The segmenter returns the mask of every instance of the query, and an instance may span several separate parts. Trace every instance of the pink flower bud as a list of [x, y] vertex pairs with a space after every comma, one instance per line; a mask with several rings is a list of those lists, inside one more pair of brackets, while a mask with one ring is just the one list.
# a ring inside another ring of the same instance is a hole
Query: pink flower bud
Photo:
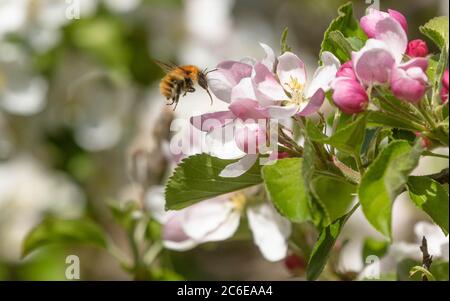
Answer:
[[353, 62], [350, 60], [343, 64], [339, 69], [336, 74], [336, 77], [340, 77], [351, 78], [357, 80], [356, 75], [353, 69]]
[[409, 42], [407, 47], [406, 54], [410, 57], [424, 57], [428, 55], [428, 47], [425, 41], [424, 41], [420, 39], [416, 39]]
[[405, 16], [399, 12], [395, 10], [389, 9], [388, 10], [389, 16], [395, 19], [401, 25], [405, 32], [406, 34], [408, 31], [408, 25]]
[[393, 68], [392, 72], [391, 81], [391, 89], [394, 95], [399, 99], [411, 102], [419, 102], [424, 95], [426, 90], [427, 78], [425, 74], [421, 68], [417, 67], [413, 67], [406, 70], [399, 68]]
[[292, 272], [299, 270], [303, 270], [305, 269], [307, 264], [303, 258], [295, 254], [291, 254], [285, 258], [284, 263], [287, 269]]
[[425, 149], [429, 149], [432, 145], [432, 144], [431, 140], [427, 137], [422, 135], [422, 133], [420, 132], [415, 132], [415, 136], [418, 137], [419, 137], [421, 146]]
[[360, 25], [363, 30], [369, 38], [375, 38], [378, 32], [377, 26], [378, 22], [379, 22], [387, 18], [391, 18], [398, 22], [407, 34], [407, 27], [408, 27], [406, 19], [400, 12], [394, 10], [388, 9], [388, 13], [374, 9], [368, 9], [368, 14], [362, 17], [360, 21]]
[[356, 80], [349, 78], [339, 78], [333, 82], [332, 87], [334, 91], [332, 96], [333, 100], [337, 107], [341, 109], [344, 113], [350, 114], [359, 113], [365, 110], [368, 104], [368, 96], [363, 86]]
[[238, 147], [244, 152], [248, 154], [257, 154], [259, 151], [259, 147], [266, 144], [266, 128], [256, 123], [246, 123], [240, 126], [237, 126], [235, 133], [235, 141]]
[[447, 68], [444, 73], [442, 79], [442, 87], [440, 93], [441, 99], [443, 103], [447, 101], [448, 100], [449, 84], [449, 71]]

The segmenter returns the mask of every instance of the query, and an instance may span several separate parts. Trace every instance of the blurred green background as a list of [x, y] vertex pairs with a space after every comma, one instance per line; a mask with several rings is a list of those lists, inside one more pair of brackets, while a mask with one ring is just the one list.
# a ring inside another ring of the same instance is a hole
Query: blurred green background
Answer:
[[[47, 215], [54, 215], [66, 218], [87, 216], [101, 224], [119, 245], [126, 247], [124, 235], [114, 223], [106, 204], [112, 200], [122, 201], [139, 197], [149, 185], [159, 184], [165, 162], [154, 133], [161, 133], [161, 112], [168, 114], [157, 87], [163, 72], [152, 62], [152, 58], [212, 68], [223, 59], [238, 59], [245, 56], [262, 57], [262, 51], [257, 42], [264, 42], [277, 49], [280, 34], [284, 27], [289, 26], [289, 42], [311, 70], [315, 69], [323, 34], [329, 23], [336, 15], [337, 8], [346, 1], [206, 0], [80, 0], [80, 19], [67, 18], [78, 1], [48, 0], [0, 0], [0, 280], [65, 280], [65, 257], [75, 253], [81, 258], [81, 279], [130, 279], [116, 261], [106, 253], [89, 247], [47, 247], [24, 258], [20, 258], [22, 240], [28, 231]], [[204, 246], [185, 253], [164, 252], [162, 256], [167, 270], [161, 271], [162, 279], [285, 279], [290, 275], [282, 263], [266, 263], [250, 241], [236, 239], [232, 242]], [[448, 0], [389, 1], [381, 0], [380, 9], [392, 8], [403, 12], [409, 23], [409, 39], [420, 37], [417, 27], [436, 15], [448, 15]], [[209, 111], [221, 107], [217, 100], [212, 108], [205, 94], [199, 92], [182, 100], [176, 114], [183, 117], [199, 111]], [[354, 1], [356, 16], [362, 16], [368, 4], [363, 1]]]

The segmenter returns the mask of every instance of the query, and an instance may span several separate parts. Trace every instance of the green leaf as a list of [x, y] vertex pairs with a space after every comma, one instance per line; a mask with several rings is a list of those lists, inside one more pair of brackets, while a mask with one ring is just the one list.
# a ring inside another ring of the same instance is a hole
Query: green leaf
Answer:
[[281, 38], [281, 54], [282, 54], [288, 51], [291, 51], [292, 49], [287, 43], [288, 27], [285, 27], [282, 33]]
[[307, 280], [314, 280], [318, 278], [322, 272], [328, 260], [331, 251], [345, 223], [357, 208], [359, 206], [354, 206], [352, 210], [345, 215], [341, 217], [328, 226], [323, 228], [315, 245], [311, 254], [307, 268]]
[[441, 17], [436, 17], [432, 19], [422, 26], [418, 27], [420, 31], [434, 42], [440, 49], [444, 48], [444, 47], [448, 49], [449, 45], [449, 21], [448, 16], [439, 16]]
[[165, 195], [166, 199], [166, 209], [178, 210], [203, 200], [258, 184], [262, 182], [260, 174], [260, 165], [257, 163], [243, 175], [233, 178], [225, 178], [219, 176], [220, 172], [229, 164], [236, 162], [236, 160], [224, 160], [216, 158], [206, 154], [198, 154], [184, 159], [176, 169], [166, 185]]
[[434, 260], [433, 258], [433, 262], [430, 268], [431, 273], [432, 273], [437, 281], [449, 281], [449, 263], [448, 261], [438, 260]]
[[405, 186], [410, 173], [417, 165], [422, 149], [418, 142], [413, 149], [407, 141], [399, 140], [391, 143], [381, 152], [367, 170], [361, 180], [358, 194], [362, 209], [367, 219], [377, 230], [391, 240], [391, 218], [392, 206], [395, 199]]
[[362, 257], [363, 261], [365, 261], [368, 256], [376, 256], [380, 258], [384, 256], [387, 252], [389, 248], [389, 243], [386, 241], [382, 241], [373, 239], [369, 237], [370, 238], [366, 238], [363, 244]]
[[449, 223], [449, 201], [448, 203], [449, 196], [448, 192], [437, 182], [430, 178], [425, 176], [410, 176], [407, 185], [409, 196], [416, 206], [420, 208], [430, 216], [436, 224], [440, 226], [445, 235], [448, 235]]
[[333, 45], [334, 51], [335, 52], [337, 57], [342, 61], [347, 61], [351, 59], [351, 54], [354, 49], [353, 48], [349, 41], [344, 36], [340, 31], [335, 30], [329, 33], [328, 38], [330, 44]]
[[302, 158], [290, 158], [286, 159], [278, 160], [275, 164], [267, 165], [262, 168], [262, 175], [268, 193], [272, 201], [281, 214], [293, 222], [303, 222], [311, 219], [311, 216], [309, 208], [310, 197], [306, 187], [302, 172], [302, 166], [304, 162]]
[[306, 130], [310, 139], [314, 141], [319, 142], [324, 144], [328, 144], [342, 151], [352, 155], [359, 155], [365, 132], [365, 127], [367, 116], [366, 114], [361, 114], [356, 120], [348, 124], [335, 132], [333, 136], [329, 137], [324, 134], [314, 125], [312, 121], [308, 120], [306, 126]]
[[412, 124], [409, 122], [403, 121], [400, 119], [391, 116], [379, 111], [369, 111], [368, 115], [368, 119], [367, 121], [369, 126], [383, 126], [391, 128], [396, 128], [408, 130], [412, 131], [416, 131], [421, 130], [420, 128], [416, 127]]
[[24, 240], [22, 252], [23, 257], [35, 250], [43, 246], [51, 244], [88, 244], [103, 248], [107, 247], [107, 241], [103, 230], [96, 224], [91, 221], [84, 219], [66, 220], [53, 217], [48, 217], [28, 233]]
[[136, 202], [130, 201], [122, 203], [115, 202], [111, 202], [109, 205], [110, 210], [113, 217], [116, 222], [117, 223], [122, 226], [126, 229], [131, 229], [134, 223], [135, 219], [133, 215], [138, 209], [139, 211], [139, 206]]
[[346, 214], [348, 211], [355, 198], [356, 186], [341, 179], [324, 176], [319, 176], [312, 181], [313, 194], [323, 205], [326, 212], [326, 216], [328, 220], [325, 225], [329, 224], [333, 221]]
[[353, 7], [351, 2], [349, 2], [339, 7], [338, 12], [338, 16], [330, 24], [327, 30], [325, 31], [323, 40], [321, 46], [321, 53], [324, 51], [329, 51], [335, 54], [341, 61], [341, 62], [345, 62], [349, 58], [347, 53], [343, 52], [340, 48], [336, 49], [336, 45], [335, 41], [336, 35], [332, 32], [340, 32], [344, 38], [356, 37], [364, 43], [367, 37], [362, 30], [359, 25], [358, 21], [353, 15]]

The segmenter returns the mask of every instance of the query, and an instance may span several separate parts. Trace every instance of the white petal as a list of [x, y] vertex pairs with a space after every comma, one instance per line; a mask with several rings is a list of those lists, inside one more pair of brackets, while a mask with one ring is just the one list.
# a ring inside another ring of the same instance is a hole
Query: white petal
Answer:
[[165, 211], [165, 205], [164, 186], [154, 186], [150, 188], [146, 191], [145, 203], [147, 208], [153, 218], [160, 223], [164, 223], [168, 217], [168, 212]]
[[265, 258], [270, 261], [277, 261], [282, 259], [286, 256], [288, 247], [287, 240], [291, 233], [291, 223], [283, 217], [274, 209], [272, 205], [268, 203], [265, 203], [249, 207], [247, 210], [247, 214], [250, 228], [253, 234], [255, 244], [257, 245]]
[[323, 65], [318, 67], [313, 76], [313, 78], [308, 87], [305, 95], [307, 99], [308, 98], [312, 97], [320, 87], [326, 93], [330, 88], [331, 83], [335, 77], [338, 70], [339, 70], [340, 64], [339, 60], [331, 53], [326, 51], [322, 53], [322, 59]]
[[207, 134], [205, 140], [205, 152], [210, 154], [212, 156], [222, 159], [235, 159], [242, 158], [245, 154], [237, 145], [234, 138], [234, 122], [229, 124], [228, 124], [221, 128], [216, 128]]
[[236, 217], [233, 213], [234, 207], [230, 200], [226, 197], [217, 198], [203, 201], [188, 208], [185, 213], [182, 223], [182, 228], [187, 235], [198, 242], [202, 242], [227, 239], [233, 235], [239, 223], [239, 217], [236, 224]]
[[259, 155], [255, 154], [246, 154], [246, 155], [236, 162], [228, 165], [223, 169], [219, 175], [221, 177], [238, 177], [240, 176], [249, 170], [255, 163]]
[[306, 81], [306, 71], [305, 66], [302, 60], [296, 55], [291, 52], [286, 52], [278, 57], [278, 63], [276, 72], [281, 83], [284, 88], [289, 91], [292, 92], [289, 86], [294, 78], [299, 84], [304, 85]]
[[263, 43], [259, 43], [262, 48], [263, 48], [265, 52], [265, 56], [264, 59], [262, 59], [261, 63], [265, 65], [268, 69], [272, 71], [274, 70], [275, 56], [273, 49], [269, 46]]
[[231, 95], [231, 101], [238, 99], [251, 99], [256, 100], [256, 98], [253, 84], [251, 78], [243, 78], [239, 83], [239, 84], [235, 86], [232, 90]]
[[170, 217], [164, 225], [162, 236], [163, 238], [163, 245], [168, 249], [180, 251], [184, 251], [195, 247], [198, 243], [193, 239], [186, 234], [182, 227], [182, 223], [185, 211], [177, 211]]

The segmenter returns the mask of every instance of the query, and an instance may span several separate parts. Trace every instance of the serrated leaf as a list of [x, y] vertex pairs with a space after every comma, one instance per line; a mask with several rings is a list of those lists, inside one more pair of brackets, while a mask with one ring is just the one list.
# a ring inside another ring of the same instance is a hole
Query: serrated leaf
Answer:
[[51, 244], [88, 244], [103, 248], [107, 247], [107, 241], [103, 230], [96, 224], [91, 221], [84, 219], [65, 220], [53, 217], [48, 217], [28, 233], [23, 242], [22, 257], [41, 247]]
[[442, 49], [444, 47], [448, 49], [449, 45], [449, 21], [448, 16], [440, 16], [432, 19], [422, 26], [419, 27], [419, 30], [425, 35], [431, 39], [438, 47]]
[[439, 183], [428, 177], [424, 176], [410, 176], [408, 180], [407, 187], [410, 198], [414, 203], [418, 207], [428, 214], [436, 224], [440, 226], [445, 235], [448, 235], [449, 223], [449, 194]]
[[337, 31], [341, 33], [345, 38], [355, 37], [359, 39], [364, 43], [367, 37], [360, 27], [359, 23], [353, 14], [353, 6], [351, 2], [349, 2], [339, 7], [338, 12], [338, 16], [330, 24], [327, 30], [325, 31], [323, 40], [321, 44], [321, 53], [324, 51], [329, 51], [333, 53], [343, 62], [344, 62], [348, 59], [348, 55], [343, 52], [339, 49], [335, 49], [335, 44], [332, 40], [330, 33]]
[[255, 163], [253, 167], [241, 176], [233, 178], [225, 178], [219, 176], [220, 172], [229, 164], [236, 162], [236, 160], [224, 160], [205, 154], [198, 154], [184, 159], [176, 169], [166, 185], [165, 195], [166, 201], [166, 209], [178, 210], [203, 200], [258, 184], [262, 182], [259, 162]]
[[262, 176], [268, 193], [275, 206], [281, 214], [293, 222], [302, 222], [310, 220], [311, 216], [309, 208], [310, 197], [306, 188], [302, 172], [302, 166], [304, 162], [302, 158], [288, 158], [286, 159], [278, 160], [275, 164], [267, 165], [262, 168]]
[[327, 227], [323, 228], [319, 235], [318, 239], [314, 247], [310, 257], [307, 269], [307, 280], [314, 280], [318, 278], [322, 272], [328, 260], [331, 251], [337, 239], [340, 234], [342, 229], [346, 222], [353, 213], [357, 208], [356, 205], [352, 210], [345, 215], [336, 220], [331, 224]]
[[314, 141], [319, 142], [324, 144], [328, 144], [336, 148], [341, 151], [345, 152], [352, 155], [359, 155], [365, 132], [365, 127], [367, 116], [366, 114], [361, 114], [356, 120], [350, 123], [336, 131], [330, 138], [324, 134], [314, 125], [312, 121], [308, 120], [306, 126], [306, 130], [310, 139]]
[[410, 146], [408, 142], [401, 140], [391, 142], [385, 149], [384, 148], [381, 152], [370, 166], [362, 177], [358, 192], [360, 204], [367, 219], [377, 230], [391, 240], [391, 219], [393, 202], [404, 187], [412, 170], [416, 167], [422, 151], [421, 145], [417, 143], [414, 148]]

